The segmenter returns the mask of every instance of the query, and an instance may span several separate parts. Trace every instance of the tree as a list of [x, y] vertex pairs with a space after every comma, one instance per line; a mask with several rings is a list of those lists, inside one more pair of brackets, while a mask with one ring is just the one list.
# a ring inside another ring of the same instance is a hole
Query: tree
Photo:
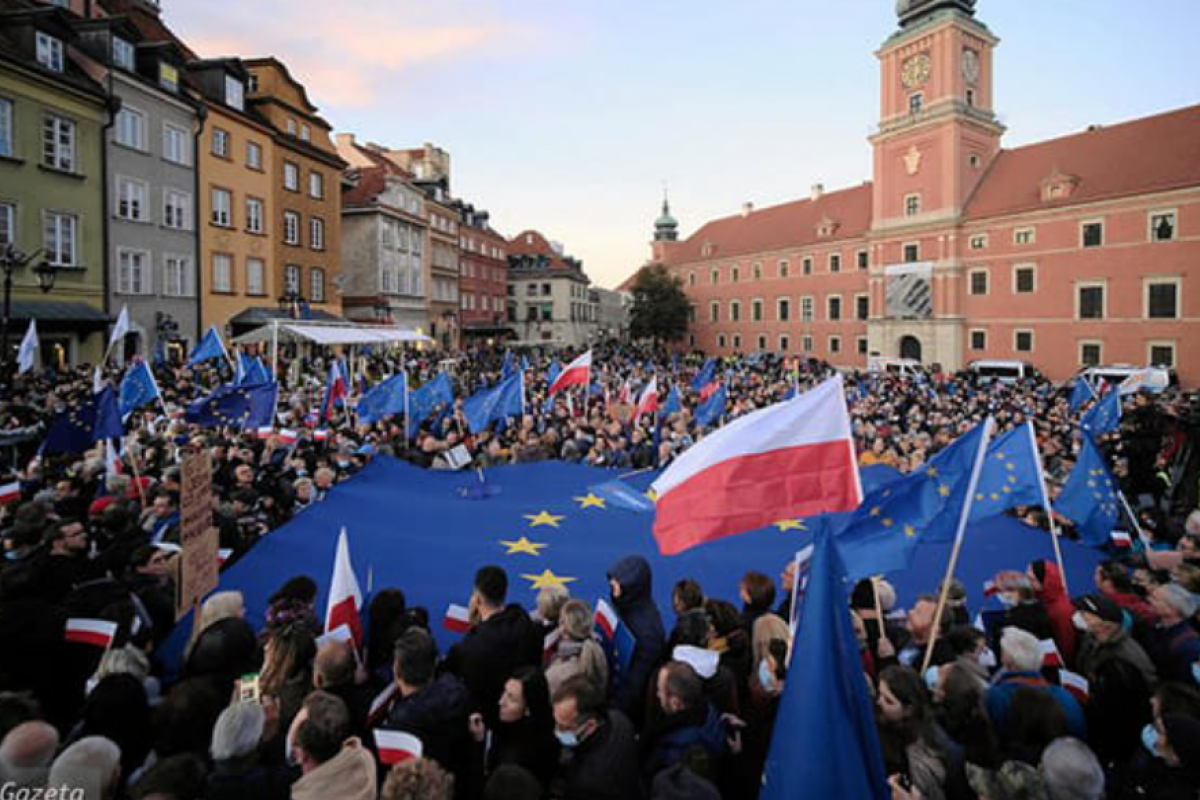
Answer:
[[690, 305], [681, 279], [671, 274], [665, 265], [657, 263], [644, 267], [637, 275], [632, 286], [633, 302], [630, 314], [630, 332], [634, 339], [652, 339], [656, 345], [681, 339], [686, 332], [688, 327]]

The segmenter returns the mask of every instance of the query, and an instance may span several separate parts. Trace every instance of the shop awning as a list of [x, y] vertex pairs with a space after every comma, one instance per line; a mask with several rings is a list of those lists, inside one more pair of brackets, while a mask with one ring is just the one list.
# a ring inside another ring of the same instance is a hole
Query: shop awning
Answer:
[[378, 345], [432, 342], [431, 338], [412, 330], [390, 326], [374, 326], [347, 324], [322, 324], [310, 322], [272, 322], [233, 339], [233, 343], [272, 343], [277, 335], [280, 342], [304, 342], [322, 345]]

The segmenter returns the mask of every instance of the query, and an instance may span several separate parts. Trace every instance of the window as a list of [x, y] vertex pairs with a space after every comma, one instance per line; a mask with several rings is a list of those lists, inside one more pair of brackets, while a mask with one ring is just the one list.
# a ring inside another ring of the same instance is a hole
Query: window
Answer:
[[842, 307], [842, 300], [840, 296], [834, 295], [827, 298], [827, 309], [828, 313], [827, 318], [830, 321], [838, 321], [841, 319]]
[[762, 277], [761, 263], [755, 262], [752, 266], [752, 272], [754, 280], [760, 280]]
[[247, 232], [258, 234], [263, 233], [264, 208], [264, 204], [262, 200], [257, 198], [248, 197], [246, 201], [246, 228]]
[[856, 256], [857, 268], [861, 270], [869, 269], [869, 258], [868, 251], [864, 249], [857, 251]]
[[324, 197], [324, 181], [323, 174], [316, 172], [310, 172], [309, 179], [309, 196], [315, 199], [320, 199]]
[[970, 349], [973, 351], [984, 351], [987, 347], [987, 332], [984, 330], [976, 329], [970, 331]]
[[841, 254], [834, 253], [829, 255], [829, 273], [839, 273], [841, 270]]
[[1098, 221], [1086, 222], [1081, 224], [1081, 234], [1082, 246], [1086, 248], [1103, 246], [1103, 223]]
[[115, 139], [117, 143], [137, 150], [146, 150], [146, 118], [143, 113], [135, 109], [123, 106], [117, 113], [115, 121]]
[[118, 271], [117, 292], [123, 294], [147, 294], [151, 293], [149, 267], [149, 254], [144, 251], [120, 248], [117, 253]]
[[246, 92], [249, 94], [256, 94], [259, 90], [259, 84], [258, 75], [254, 73], [250, 73], [247, 77], [246, 84]]
[[981, 157], [977, 154], [971, 154], [968, 159], [968, 162], [971, 167], [977, 169], [981, 166]]
[[905, 216], [912, 217], [920, 214], [921, 206], [921, 199], [919, 194], [911, 194], [906, 196], [904, 201], [905, 205]]
[[117, 178], [116, 214], [119, 218], [129, 221], [143, 222], [148, 220], [148, 212], [147, 201], [149, 189], [145, 182], [126, 178]]
[[1153, 366], [1174, 368], [1176, 365], [1176, 347], [1174, 342], [1153, 342], [1149, 343], [1148, 357], [1149, 364]]
[[732, 338], [732, 343], [734, 351], [740, 351], [742, 345], [741, 336], [740, 334], [734, 334]]
[[977, 234], [971, 236], [969, 240], [969, 245], [970, 249], [975, 250], [985, 249], [988, 244], [988, 236], [985, 234]]
[[240, 111], [244, 109], [244, 86], [242, 82], [228, 74], [225, 78], [225, 100], [226, 104]]
[[285, 161], [283, 166], [284, 188], [294, 192], [299, 191], [299, 168], [297, 164], [289, 161]]
[[778, 340], [780, 353], [785, 354], [790, 350], [790, 338], [786, 335], [781, 335]]
[[309, 125], [305, 123], [301, 123], [300, 128], [300, 140], [308, 142], [311, 138], [311, 129]]
[[730, 322], [740, 322], [740, 301], [736, 300], [730, 301]]
[[1102, 362], [1102, 344], [1098, 342], [1080, 342], [1079, 359], [1081, 366], [1088, 367], [1099, 366]]
[[1105, 284], [1101, 283], [1081, 284], [1077, 286], [1077, 318], [1082, 319], [1104, 319], [1106, 315], [1105, 290]]
[[14, 243], [15, 239], [15, 217], [16, 209], [15, 204], [6, 202], [0, 202], [0, 246]]
[[908, 243], [903, 246], [903, 260], [907, 263], [914, 263], [920, 261], [920, 248], [919, 243]]
[[223, 129], [214, 127], [212, 132], [211, 145], [211, 151], [213, 155], [223, 158], [229, 158], [230, 142], [230, 136], [229, 132]]
[[857, 354], [864, 356], [868, 354], [868, 338], [864, 336], [859, 336], [856, 341], [856, 345]]
[[312, 302], [319, 303], [325, 302], [325, 271], [321, 268], [314, 267], [310, 271], [310, 298]]
[[731, 275], [730, 280], [733, 283], [737, 283], [740, 278], [740, 270], [738, 266], [735, 265], [731, 267], [730, 274]]
[[232, 293], [233, 289], [232, 278], [232, 255], [215, 252], [212, 256], [212, 291], [222, 293]]
[[807, 353], [808, 352], [812, 352], [813, 348], [813, 339], [810, 335], [806, 335], [802, 337], [802, 350]]
[[778, 261], [777, 270], [777, 274], [779, 278], [787, 278], [789, 273], [789, 262], [785, 260]]
[[841, 337], [835, 335], [828, 338], [828, 350], [830, 354], [839, 354], [841, 351]]
[[1014, 272], [1013, 276], [1014, 284], [1014, 293], [1019, 294], [1028, 294], [1036, 292], [1036, 268], [1031, 265], [1023, 265], [1014, 267]]
[[262, 149], [261, 145], [255, 142], [247, 142], [246, 159], [246, 164], [248, 168], [259, 171], [263, 170], [262, 161]]
[[163, 226], [179, 230], [190, 230], [192, 214], [191, 194], [174, 189], [166, 188], [163, 193]]
[[855, 298], [856, 309], [855, 310], [855, 318], [863, 322], [869, 318], [869, 296], [865, 294], [858, 294]]
[[810, 296], [800, 297], [801, 322], [812, 322], [814, 315], [814, 299]]
[[297, 212], [291, 211], [285, 211], [283, 216], [284, 228], [284, 243], [290, 245], [300, 245], [300, 216]]
[[1150, 319], [1175, 319], [1179, 317], [1178, 300], [1180, 285], [1179, 280], [1165, 280], [1160, 279], [1145, 281], [1145, 301], [1146, 317]]
[[294, 138], [297, 133], [297, 124], [295, 119], [289, 118], [286, 121], [286, 131], [288, 135]]
[[223, 227], [230, 227], [232, 223], [231, 218], [232, 196], [230, 191], [223, 189], [213, 188], [211, 194], [212, 207], [211, 218], [212, 224]]
[[777, 320], [781, 322], [785, 322], [789, 321], [790, 313], [790, 301], [786, 298], [777, 298]]
[[301, 286], [301, 268], [296, 265], [286, 265], [284, 274], [285, 280], [285, 293], [292, 294], [299, 294]]
[[696, 276], [695, 272], [689, 272], [688, 277], [688, 283], [689, 287], [694, 287], [696, 284]]
[[966, 104], [971, 107], [975, 106], [975, 89], [966, 89]]
[[1032, 330], [1016, 330], [1014, 333], [1014, 347], [1015, 351], [1023, 353], [1033, 352], [1034, 347], [1034, 335]]
[[760, 351], [765, 351], [767, 348], [767, 337], [764, 335], [759, 335], [757, 338], [757, 349]]
[[1018, 228], [1014, 230], [1014, 244], [1019, 245], [1029, 245], [1035, 243], [1036, 239], [1035, 229], [1030, 226], [1025, 228]]
[[246, 295], [261, 296], [266, 295], [265, 282], [265, 264], [263, 260], [259, 258], [251, 257], [246, 260]]
[[723, 334], [719, 334], [717, 338], [718, 343], [718, 347], [722, 349], [726, 348], [726, 336]]
[[762, 321], [763, 317], [763, 303], [761, 299], [754, 299], [751, 304], [752, 312], [752, 320], [756, 322]]
[[174, 65], [164, 62], [159, 62], [159, 85], [163, 88], [174, 93], [178, 91], [178, 70]]
[[712, 301], [710, 304], [710, 322], [715, 323], [720, 321], [720, 305], [719, 301]]
[[169, 161], [185, 166], [190, 165], [190, 134], [183, 128], [165, 122], [163, 130], [163, 158]]
[[69, 172], [75, 169], [75, 125], [72, 121], [53, 115], [48, 114], [44, 117], [43, 126], [43, 165], [50, 168]]
[[61, 73], [64, 67], [63, 56], [63, 44], [61, 40], [39, 31], [36, 34], [36, 60], [42, 66], [50, 70]]
[[920, 92], [910, 95], [909, 100], [909, 108], [910, 114], [917, 114], [921, 112], [923, 107], [923, 96]]
[[189, 297], [193, 295], [193, 282], [190, 258], [178, 255], [168, 254], [164, 256], [164, 263], [162, 290], [163, 295], [174, 297]]
[[321, 251], [325, 249], [324, 231], [324, 220], [313, 216], [310, 220], [310, 249]]
[[987, 270], [981, 269], [969, 271], [969, 294], [976, 296], [988, 295], [988, 274]]
[[1170, 241], [1175, 238], [1176, 222], [1176, 216], [1175, 212], [1164, 212], [1150, 214], [1150, 240], [1153, 242]]
[[802, 260], [802, 274], [807, 276], [812, 274], [812, 266], [813, 266], [811, 257], [804, 257]]
[[0, 156], [14, 156], [13, 140], [13, 102], [0, 96]]
[[112, 55], [114, 65], [132, 71], [135, 67], [135, 48], [129, 41], [115, 36], [112, 41]]

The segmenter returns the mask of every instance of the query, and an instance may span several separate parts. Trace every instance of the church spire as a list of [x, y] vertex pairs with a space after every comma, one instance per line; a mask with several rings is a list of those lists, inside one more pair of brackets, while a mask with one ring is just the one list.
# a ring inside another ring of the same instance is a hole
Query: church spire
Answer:
[[664, 189], [662, 211], [660, 216], [655, 223], [654, 241], [677, 241], [678, 235], [678, 223], [674, 217], [670, 215], [669, 202], [665, 186]]

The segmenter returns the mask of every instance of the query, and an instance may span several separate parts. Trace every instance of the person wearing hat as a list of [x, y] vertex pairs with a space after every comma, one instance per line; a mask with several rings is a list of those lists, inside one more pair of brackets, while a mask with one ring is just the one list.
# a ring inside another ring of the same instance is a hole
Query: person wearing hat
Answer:
[[1148, 655], [1130, 634], [1131, 616], [1114, 602], [1101, 594], [1090, 594], [1076, 599], [1074, 621], [1082, 632], [1076, 668], [1089, 683], [1090, 698], [1085, 710], [1093, 748], [1104, 764], [1124, 763], [1136, 752], [1139, 744], [1138, 731], [1150, 718], [1150, 691], [1157, 680], [1156, 670]]

